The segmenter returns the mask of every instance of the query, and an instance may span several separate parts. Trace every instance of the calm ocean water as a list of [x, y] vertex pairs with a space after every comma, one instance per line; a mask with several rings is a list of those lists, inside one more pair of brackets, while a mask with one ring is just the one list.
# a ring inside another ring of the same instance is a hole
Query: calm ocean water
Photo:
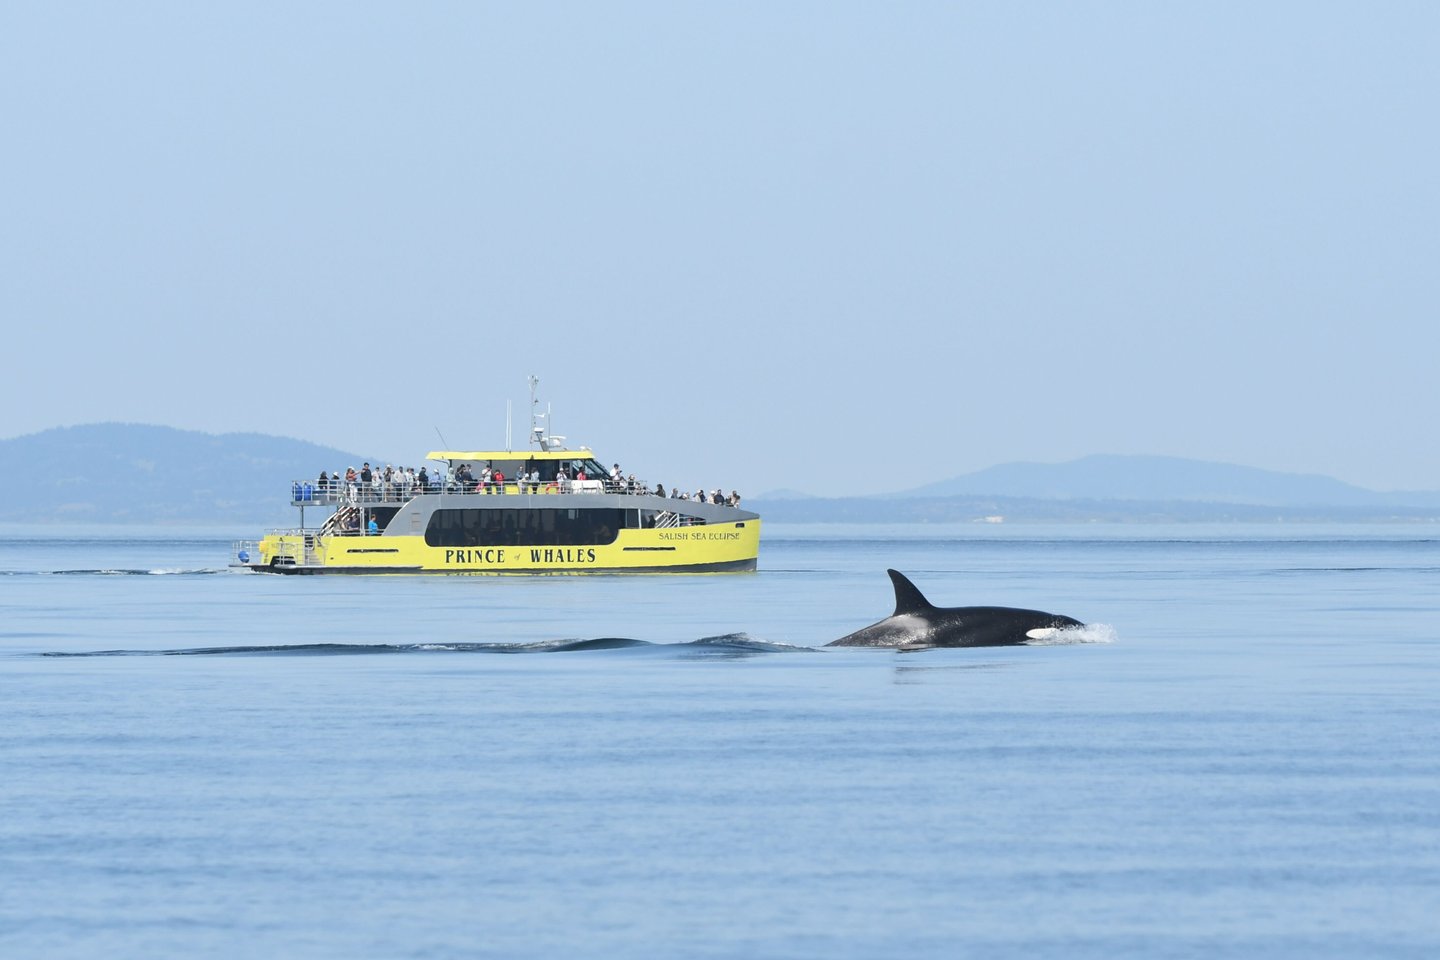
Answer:
[[[1007, 527], [810, 529], [768, 527], [756, 575], [523, 579], [275, 577], [226, 570], [229, 541], [254, 531], [0, 530], [0, 957], [34, 957], [1263, 957], [1267, 958], [1440, 956], [1440, 530], [1434, 527]], [[892, 611], [887, 566], [905, 571], [934, 603], [1033, 606], [1105, 625], [1088, 644], [916, 652], [815, 648]], [[642, 640], [579, 647], [565, 640]]]

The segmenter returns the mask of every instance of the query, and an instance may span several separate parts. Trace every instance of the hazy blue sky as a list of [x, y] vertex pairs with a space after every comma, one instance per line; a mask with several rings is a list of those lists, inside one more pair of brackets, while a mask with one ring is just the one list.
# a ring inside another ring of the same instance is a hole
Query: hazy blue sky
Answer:
[[441, 432], [458, 448], [501, 444], [508, 399], [522, 439], [528, 374], [537, 373], [561, 434], [666, 485], [852, 493], [912, 486], [1012, 460], [1060, 461], [1092, 453], [1171, 454], [1330, 475], [1379, 489], [1440, 487], [1436, 371], [1440, 290], [1440, 3], [1286, 3], [338, 3], [7, 3], [0, 14], [0, 100], [4, 121], [0, 211], [0, 289], [9, 349], [0, 391], [0, 437], [105, 419], [288, 435], [417, 464]]

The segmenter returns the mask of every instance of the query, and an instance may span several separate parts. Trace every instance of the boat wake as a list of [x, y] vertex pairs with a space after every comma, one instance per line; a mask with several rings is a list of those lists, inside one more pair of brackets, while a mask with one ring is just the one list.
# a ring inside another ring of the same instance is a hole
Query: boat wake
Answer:
[[[286, 656], [310, 657], [452, 653], [509, 655], [632, 650], [682, 659], [740, 659], [771, 654], [826, 652], [825, 648], [759, 640], [743, 632], [704, 637], [691, 641], [657, 642], [625, 637], [571, 638], [529, 642], [431, 642], [407, 644], [385, 643], [288, 643], [160, 649], [126, 649], [42, 652], [29, 655], [53, 658], [223, 656], [249, 657]], [[1105, 623], [1060, 629], [1026, 642], [1024, 646], [1045, 646], [1114, 643], [1117, 635], [1115, 629]], [[927, 646], [926, 651], [940, 649]]]
[[227, 568], [157, 568], [153, 569], [135, 568], [93, 568], [89, 569], [73, 569], [30, 571], [0, 571], [0, 576], [22, 577], [27, 576], [194, 576], [224, 574], [233, 572]]
[[741, 633], [707, 637], [687, 642], [661, 643], [629, 638], [613, 637], [586, 639], [561, 639], [526, 643], [474, 642], [398, 644], [320, 643], [276, 644], [149, 650], [112, 650], [73, 652], [44, 652], [37, 656], [61, 658], [167, 656], [338, 656], [443, 653], [507, 654], [568, 653], [641, 648], [661, 653], [674, 653], [686, 658], [739, 658], [775, 653], [816, 652], [816, 648], [757, 640]]
[[1029, 639], [1024, 646], [1045, 646], [1083, 644], [1106, 644], [1115, 642], [1118, 633], [1110, 624], [1095, 623], [1057, 629], [1038, 639]]

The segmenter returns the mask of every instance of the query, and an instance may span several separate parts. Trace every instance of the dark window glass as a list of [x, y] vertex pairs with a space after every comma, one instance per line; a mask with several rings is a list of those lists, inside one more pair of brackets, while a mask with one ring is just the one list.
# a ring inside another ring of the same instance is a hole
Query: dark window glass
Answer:
[[636, 512], [617, 509], [582, 510], [564, 509], [444, 509], [433, 512], [425, 532], [426, 544], [436, 547], [567, 545], [601, 545], [613, 543], [620, 529], [634, 525], [638, 518]]
[[579, 471], [583, 469], [589, 479], [604, 479], [608, 477], [610, 471], [592, 458], [577, 458], [564, 463], [568, 468], [569, 477], [573, 478], [577, 476]]
[[375, 507], [369, 509], [368, 516], [375, 518], [379, 532], [384, 532], [399, 511], [398, 507]]

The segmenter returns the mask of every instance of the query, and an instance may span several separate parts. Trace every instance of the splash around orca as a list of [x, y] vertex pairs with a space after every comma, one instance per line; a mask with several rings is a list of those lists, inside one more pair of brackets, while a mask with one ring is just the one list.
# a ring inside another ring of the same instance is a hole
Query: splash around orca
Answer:
[[907, 577], [891, 568], [888, 573], [895, 587], [896, 607], [892, 616], [831, 642], [826, 646], [870, 646], [914, 650], [942, 647], [970, 647], [1018, 645], [1047, 639], [1061, 629], [1085, 626], [1071, 617], [1039, 611], [1004, 607], [937, 607], [931, 604]]

